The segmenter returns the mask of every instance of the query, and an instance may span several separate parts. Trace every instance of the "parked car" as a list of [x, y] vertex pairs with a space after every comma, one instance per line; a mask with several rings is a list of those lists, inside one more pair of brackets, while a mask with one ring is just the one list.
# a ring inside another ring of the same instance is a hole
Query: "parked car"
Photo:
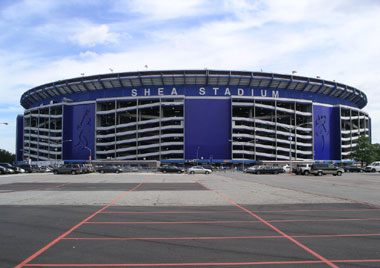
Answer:
[[380, 172], [380, 161], [375, 161], [377, 162], [374, 162], [369, 165], [367, 165], [367, 167], [365, 169], [366, 172]]
[[4, 167], [6, 171], [5, 175], [6, 174], [15, 174], [16, 173], [15, 170], [10, 168]]
[[116, 166], [108, 165], [104, 166], [101, 166], [96, 169], [97, 172], [104, 173], [119, 173], [124, 171], [120, 168]]
[[282, 167], [275, 166], [271, 166], [260, 165], [256, 166], [253, 166], [247, 169], [246, 171], [247, 173], [256, 174], [276, 174], [283, 173], [284, 171]]
[[205, 167], [199, 166], [195, 166], [191, 167], [186, 171], [190, 174], [208, 174], [212, 173], [212, 170], [204, 168]]
[[[21, 168], [14, 166], [8, 163], [3, 163], [5, 162], [1, 163], [0, 164], [0, 165], [6, 168], [11, 169], [15, 172], [12, 173], [22, 173], [22, 172]], [[25, 173], [25, 170], [24, 171]]]
[[82, 168], [82, 172], [85, 173], [90, 173], [94, 172], [94, 166], [93, 168], [92, 164], [80, 164], [81, 168]]
[[82, 172], [82, 170], [79, 164], [65, 164], [60, 167], [56, 168], [53, 169], [53, 173], [56, 174], [73, 174], [73, 175], [77, 174], [81, 174]]
[[313, 164], [311, 167], [310, 173], [316, 175], [316, 176], [320, 176], [328, 174], [331, 174], [335, 176], [340, 176], [343, 174], [344, 170], [343, 168], [334, 166], [333, 164], [323, 163], [315, 163], [317, 164]]
[[25, 172], [30, 173], [32, 173], [32, 167], [28, 164], [16, 164], [16, 166], [25, 170]]
[[284, 173], [286, 172], [284, 171], [289, 172], [290, 168], [290, 165], [289, 168], [285, 168], [282, 166], [269, 166], [273, 169], [274, 173], [275, 174]]
[[214, 169], [212, 165], [203, 165], [201, 166], [212, 171], [214, 171]]
[[35, 173], [41, 172], [40, 167], [37, 165], [31, 165], [32, 172], [37, 172]]
[[255, 169], [256, 169], [260, 166], [250, 166], [252, 167], [249, 167], [243, 171], [246, 173], [255, 173]]
[[344, 166], [343, 168], [345, 172], [360, 172], [358, 173], [364, 172], [364, 168], [356, 166]]
[[122, 168], [123, 172], [139, 172], [139, 171], [138, 167], [134, 166], [125, 166], [123, 167]]
[[0, 165], [0, 174], [8, 174], [8, 169]]
[[48, 166], [42, 166], [38, 169], [40, 169], [40, 172], [49, 173], [47, 172], [51, 172], [54, 170]]
[[176, 166], [163, 166], [159, 168], [159, 172], [160, 171], [163, 173], [179, 173], [179, 174], [184, 172], [184, 169]]
[[308, 175], [310, 174], [311, 166], [313, 165], [309, 164], [297, 164], [295, 172], [296, 175]]
[[291, 166], [290, 165], [286, 165], [282, 167], [284, 173], [288, 173], [292, 170], [293, 170]]

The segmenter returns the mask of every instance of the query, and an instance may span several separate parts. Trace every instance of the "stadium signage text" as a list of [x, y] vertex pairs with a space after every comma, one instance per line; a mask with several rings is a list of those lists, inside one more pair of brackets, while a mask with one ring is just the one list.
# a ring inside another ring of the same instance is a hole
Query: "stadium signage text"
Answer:
[[280, 97], [279, 90], [252, 88], [223, 87], [201, 87], [197, 88], [191, 87], [172, 87], [168, 88], [159, 87], [155, 88], [134, 88], [130, 89], [130, 96], [134, 97], [143, 96], [168, 96], [166, 95], [174, 96], [178, 95], [195, 96], [256, 96], [277, 98]]

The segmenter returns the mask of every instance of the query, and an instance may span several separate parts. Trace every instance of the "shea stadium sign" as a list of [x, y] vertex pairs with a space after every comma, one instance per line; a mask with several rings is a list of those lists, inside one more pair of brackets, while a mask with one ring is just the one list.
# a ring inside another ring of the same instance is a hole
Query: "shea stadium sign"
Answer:
[[178, 95], [195, 96], [250, 96], [271, 97], [276, 98], [280, 97], [280, 90], [275, 90], [255, 88], [228, 87], [199, 87], [188, 86], [184, 87], [177, 87], [163, 88], [165, 87], [134, 88], [130, 89], [128, 94], [128, 90], [126, 91], [127, 95], [134, 97], [147, 96], [168, 96], [166, 95], [174, 96]]

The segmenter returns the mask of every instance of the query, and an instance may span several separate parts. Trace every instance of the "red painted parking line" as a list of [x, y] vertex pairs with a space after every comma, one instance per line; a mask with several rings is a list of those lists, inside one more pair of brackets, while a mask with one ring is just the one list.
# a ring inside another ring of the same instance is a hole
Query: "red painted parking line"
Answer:
[[380, 209], [376, 208], [371, 208], [373, 209], [311, 209], [287, 210], [251, 210], [252, 212], [257, 213], [270, 213], [274, 212], [278, 213], [295, 212], [352, 212], [371, 211], [380, 211]]
[[134, 264], [136, 263], [130, 264], [30, 264], [24, 265], [31, 267], [35, 266], [46, 267], [149, 267], [172, 266], [229, 266], [252, 265], [256, 265], [291, 264], [308, 264], [323, 263], [322, 261], [318, 261], [280, 261], [258, 262], [241, 262], [219, 263], [158, 263], [154, 263]]
[[349, 219], [301, 219], [283, 220], [267, 220], [267, 222], [281, 223], [282, 222], [330, 222], [349, 221], [379, 221], [380, 219], [380, 218], [353, 218]]
[[71, 184], [72, 184], [70, 181], [69, 183], [65, 183], [55, 186], [55, 188], [59, 188], [66, 185]]
[[145, 211], [147, 212], [141, 211], [104, 211], [100, 213], [103, 214], [205, 214], [217, 214], [240, 213], [245, 213], [242, 211]]
[[[63, 240], [222, 240], [227, 239], [225, 240], [232, 239], [277, 239], [279, 238], [282, 239], [286, 237], [282, 236], [276, 235], [278, 236], [238, 236], [216, 237], [104, 237], [87, 237], [89, 238], [83, 237], [67, 237], [61, 239]], [[314, 235], [292, 235], [291, 238], [328, 238], [351, 237], [363, 237], [380, 236], [380, 232], [375, 234], [336, 234]]]
[[[325, 263], [322, 261], [270, 261], [268, 262], [241, 262], [219, 263], [165, 263], [159, 264], [155, 263], [137, 264], [27, 264], [24, 266], [31, 267], [146, 267], [179, 266], [229, 266], [252, 265], [274, 265], [279, 264], [277, 265], [286, 264], [312, 264]], [[363, 260], [332, 260], [329, 262], [336, 263], [367, 263], [380, 262], [380, 259], [365, 259]]]
[[362, 260], [332, 260], [332, 262], [337, 263], [361, 263], [376, 262], [380, 262], [380, 259], [369, 259], [365, 260], [366, 259]]
[[102, 211], [106, 209], [118, 201], [130, 192], [137, 189], [138, 188], [149, 179], [149, 177], [131, 189], [123, 193], [109, 203], [105, 206], [92, 214], [77, 224], [61, 235], [52, 241], [36, 252], [22, 262], [16, 266], [14, 267], [16, 268], [20, 268], [26, 266], [31, 261], [54, 245], [75, 230], [86, 222], [94, 217]]
[[[227, 210], [225, 211], [104, 211], [100, 213], [103, 214], [201, 214], [206, 213], [208, 214], [213, 213], [217, 214], [240, 213], [246, 213], [243, 211], [233, 211]], [[276, 213], [299, 212], [347, 212], [376, 211], [380, 211], [380, 209], [376, 208], [371, 208], [373, 209], [306, 209], [284, 210], [249, 210], [255, 213], [270, 213], [274, 212]]]
[[[259, 220], [234, 220], [232, 221], [169, 221], [130, 221], [88, 221], [83, 224], [202, 224], [225, 223], [264, 223]], [[380, 221], [380, 218], [353, 218], [349, 219], [302, 219], [280, 220], [265, 220], [266, 222], [271, 223], [275, 223], [298, 222], [335, 222], [358, 221]]]
[[144, 222], [146, 221], [138, 222], [127, 222], [123, 221], [117, 222], [103, 222], [97, 221], [85, 222], [85, 224], [206, 224], [225, 223], [260, 223], [260, 221], [256, 220], [248, 220], [244, 221], [185, 221], [177, 222], [159, 221], [153, 222], [155, 221], [150, 221]]
[[192, 178], [191, 179], [202, 186], [206, 189], [213, 192], [225, 200], [229, 202], [235, 206], [246, 212], [260, 221], [275, 231], [289, 240], [295, 244], [320, 260], [331, 267], [338, 268], [338, 266], [337, 266], [330, 261], [319, 254], [300, 242], [285, 233], [259, 216], [232, 200], [220, 193], [204, 185], [196, 180]]
[[344, 237], [367, 237], [376, 236], [380, 236], [380, 233], [375, 233], [377, 234], [340, 234], [328, 235], [330, 234], [322, 235], [297, 235], [291, 237], [295, 238], [327, 238]]
[[95, 238], [73, 237], [66, 237], [62, 239], [64, 240], [222, 240], [227, 239], [225, 240], [232, 239], [266, 239], [279, 238], [283, 239], [285, 237], [281, 236], [276, 235], [278, 236], [242, 236], [220, 237], [148, 237], [144, 238], [140, 237], [135, 238], [131, 237], [119, 237]]

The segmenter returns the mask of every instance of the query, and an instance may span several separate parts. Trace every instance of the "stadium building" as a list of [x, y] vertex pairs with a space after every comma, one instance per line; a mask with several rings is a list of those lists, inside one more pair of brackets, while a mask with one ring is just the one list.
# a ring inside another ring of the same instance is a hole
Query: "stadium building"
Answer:
[[316, 78], [260, 72], [223, 71], [213, 70], [179, 70], [175, 71], [153, 71], [114, 73], [74, 78], [41, 85], [26, 91], [21, 98], [21, 104], [25, 109], [24, 115], [18, 115], [16, 149], [18, 162], [29, 158], [33, 161], [66, 160], [152, 160], [181, 163], [195, 161], [214, 163], [251, 163], [255, 161], [275, 161], [350, 160], [350, 153], [356, 145], [360, 134], [371, 135], [371, 122], [368, 114], [361, 110], [367, 103], [366, 95], [358, 89], [339, 83]]

